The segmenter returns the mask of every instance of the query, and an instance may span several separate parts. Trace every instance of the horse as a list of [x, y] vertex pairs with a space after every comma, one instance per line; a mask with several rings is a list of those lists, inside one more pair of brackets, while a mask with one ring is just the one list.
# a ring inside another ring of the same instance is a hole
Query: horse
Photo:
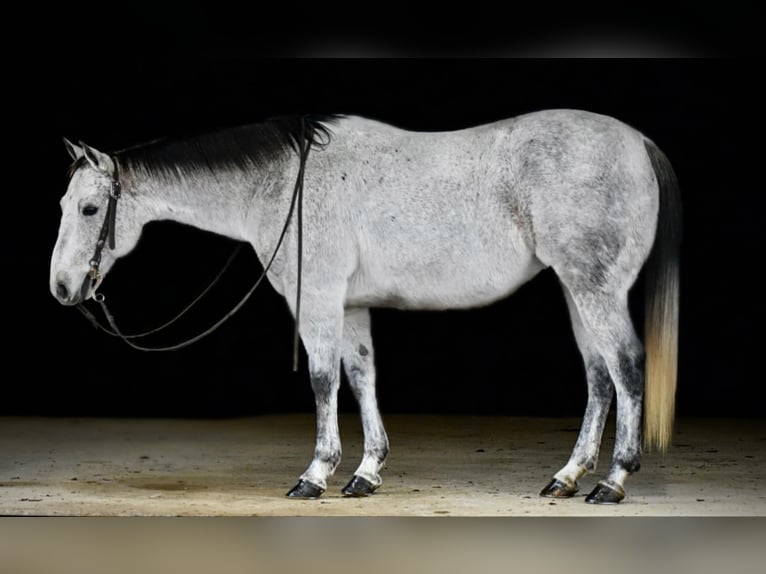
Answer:
[[[561, 109], [540, 111], [456, 131], [416, 132], [357, 116], [290, 116], [184, 138], [160, 140], [110, 154], [64, 139], [73, 162], [50, 268], [50, 292], [62, 305], [74, 305], [97, 296], [96, 289], [115, 262], [134, 248], [147, 221], [173, 220], [250, 244], [264, 266], [270, 284], [286, 300], [293, 316], [301, 304], [300, 339], [305, 349], [316, 408], [316, 441], [312, 460], [287, 497], [316, 500], [324, 491], [341, 458], [337, 403], [341, 364], [360, 409], [364, 438], [363, 459], [342, 492], [348, 496], [370, 496], [379, 486], [390, 445], [376, 401], [374, 353], [370, 328], [370, 307], [438, 310], [484, 306], [506, 297], [545, 268], [552, 268], [563, 288], [575, 339], [585, 365], [588, 397], [582, 425], [570, 457], [539, 494], [560, 499], [574, 496], [583, 475], [595, 472], [606, 417], [616, 394], [616, 436], [610, 468], [584, 500], [589, 503], [614, 504], [625, 498], [625, 481], [640, 468], [642, 449], [667, 449], [672, 431], [677, 370], [680, 221], [680, 191], [673, 168], [660, 148], [637, 130], [613, 118], [586, 111]], [[628, 309], [628, 293], [645, 265], [647, 283], [644, 346], [637, 336]], [[300, 226], [292, 216], [298, 182], [306, 189]], [[98, 242], [95, 274], [91, 252]]]

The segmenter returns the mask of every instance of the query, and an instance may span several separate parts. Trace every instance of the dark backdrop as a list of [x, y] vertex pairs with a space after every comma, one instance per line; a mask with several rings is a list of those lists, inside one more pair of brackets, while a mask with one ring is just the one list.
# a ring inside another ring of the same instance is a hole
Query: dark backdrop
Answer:
[[[758, 273], [763, 263], [763, 186], [753, 187], [747, 169], [757, 158], [750, 150], [754, 102], [745, 71], [733, 60], [597, 60], [389, 61], [201, 60], [183, 63], [140, 61], [89, 62], [84, 57], [72, 63], [28, 66], [20, 77], [19, 102], [6, 113], [13, 160], [7, 163], [4, 212], [10, 228], [5, 265], [5, 303], [6, 365], [0, 414], [160, 416], [226, 416], [314, 410], [305, 364], [296, 376], [290, 372], [292, 323], [284, 301], [267, 285], [222, 329], [194, 347], [170, 354], [140, 354], [93, 330], [74, 309], [59, 306], [48, 292], [48, 267], [59, 219], [58, 198], [65, 192], [68, 157], [61, 142], [62, 135], [107, 150], [162, 136], [257, 121], [281, 114], [316, 112], [360, 114], [416, 130], [456, 129], [550, 107], [580, 108], [614, 116], [634, 126], [658, 143], [675, 166], [682, 188], [685, 219], [682, 272], [679, 413], [685, 415], [764, 416], [764, 395], [759, 371], [763, 309]], [[384, 412], [442, 412], [484, 414], [581, 415], [585, 400], [584, 374], [568, 321], [566, 306], [554, 275], [547, 270], [507, 300], [483, 309], [435, 313], [373, 310], [373, 329], [378, 369], [378, 395]], [[126, 331], [153, 326], [184, 305], [213, 277], [234, 245], [229, 240], [171, 223], [150, 223], [138, 248], [115, 267], [102, 288]], [[170, 342], [189, 334], [226, 312], [262, 270], [248, 250], [192, 318], [157, 343]], [[632, 294], [633, 314], [640, 329], [643, 292], [639, 281]], [[349, 411], [356, 408], [344, 385], [340, 408]]]

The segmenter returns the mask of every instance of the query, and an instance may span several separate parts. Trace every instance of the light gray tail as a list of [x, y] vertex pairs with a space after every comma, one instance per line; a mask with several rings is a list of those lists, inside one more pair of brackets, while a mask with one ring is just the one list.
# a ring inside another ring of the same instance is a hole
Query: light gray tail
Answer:
[[646, 309], [645, 324], [646, 380], [644, 416], [644, 446], [648, 451], [655, 447], [664, 453], [670, 443], [673, 426], [677, 377], [679, 295], [679, 253], [681, 230], [681, 207], [679, 186], [673, 169], [664, 153], [653, 143], [647, 140], [645, 146], [659, 184], [659, 212], [655, 241], [646, 269]]

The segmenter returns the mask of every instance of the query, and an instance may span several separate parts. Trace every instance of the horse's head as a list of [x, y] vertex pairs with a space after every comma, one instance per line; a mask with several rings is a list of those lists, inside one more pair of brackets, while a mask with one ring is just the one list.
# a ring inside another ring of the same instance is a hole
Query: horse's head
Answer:
[[142, 221], [135, 201], [125, 193], [118, 203], [115, 230], [115, 246], [112, 250], [107, 241], [102, 250], [102, 257], [96, 273], [91, 274], [91, 265], [101, 230], [107, 216], [112, 181], [116, 180], [116, 163], [113, 158], [84, 144], [76, 145], [64, 139], [69, 154], [74, 160], [71, 178], [66, 192], [60, 203], [62, 214], [57, 241], [52, 254], [50, 274], [50, 290], [59, 302], [66, 305], [75, 305], [91, 297], [101, 280], [117, 259], [132, 250], [140, 237]]

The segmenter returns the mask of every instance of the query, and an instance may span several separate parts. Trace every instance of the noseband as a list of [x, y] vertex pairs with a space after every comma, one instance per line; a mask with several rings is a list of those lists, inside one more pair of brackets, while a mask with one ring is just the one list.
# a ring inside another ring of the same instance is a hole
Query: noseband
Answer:
[[99, 284], [102, 276], [99, 270], [104, 246], [108, 243], [110, 249], [114, 250], [117, 205], [122, 192], [117, 161], [113, 159], [114, 167], [110, 189], [106, 215], [100, 231], [93, 256], [90, 261], [90, 269], [83, 283], [82, 293], [85, 294], [88, 278], [93, 292], [93, 299], [100, 305], [110, 327], [103, 326], [96, 318], [82, 303], [78, 305], [78, 310], [98, 329], [119, 338], [129, 346], [137, 350], [152, 352], [177, 350], [193, 344], [215, 331], [244, 305], [266, 276], [277, 256], [295, 212], [297, 211], [297, 286], [295, 312], [295, 325], [293, 341], [293, 370], [297, 371], [298, 367], [300, 332], [300, 314], [302, 275], [303, 229], [303, 187], [305, 167], [309, 152], [314, 141], [314, 129], [306, 124], [305, 118], [301, 118], [300, 141], [296, 142], [299, 159], [299, 170], [297, 175], [287, 216], [273, 253], [262, 273], [242, 299], [221, 319], [200, 334], [172, 346], [160, 347], [148, 347], [136, 344], [130, 339], [137, 339], [163, 330], [175, 322], [195, 305], [213, 286], [229, 266], [242, 246], [236, 246], [235, 251], [215, 278], [195, 299], [173, 318], [158, 327], [142, 333], [126, 335], [121, 332], [106, 305], [104, 294], [94, 292]]

